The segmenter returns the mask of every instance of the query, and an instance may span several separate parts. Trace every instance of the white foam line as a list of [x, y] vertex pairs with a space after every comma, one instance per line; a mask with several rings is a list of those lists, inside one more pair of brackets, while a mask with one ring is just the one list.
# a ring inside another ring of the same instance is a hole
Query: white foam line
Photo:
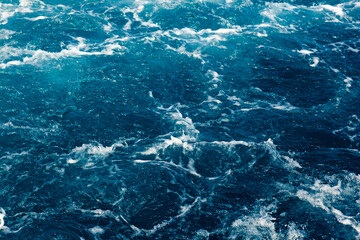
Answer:
[[39, 16], [34, 18], [29, 18], [25, 17], [24, 19], [31, 21], [35, 21], [47, 19], [49, 17], [43, 16]]
[[[168, 225], [173, 222], [177, 219], [186, 215], [199, 201], [201, 202], [205, 202], [206, 200], [207, 199], [202, 199], [199, 197], [197, 197], [192, 204], [188, 205], [182, 206], [181, 207], [180, 213], [172, 218], [166, 221], [164, 221], [156, 225], [151, 229], [150, 230], [140, 229], [135, 226], [133, 228], [144, 233], [148, 236], [153, 234], [160, 229]], [[135, 234], [138, 235], [139, 233]]]
[[314, 52], [309, 50], [303, 49], [301, 50], [297, 50], [297, 52], [303, 55], [310, 55], [314, 53]]
[[309, 188], [313, 190], [318, 192], [312, 195], [308, 192], [304, 190], [298, 190], [295, 195], [301, 200], [309, 202], [312, 206], [323, 209], [326, 213], [334, 215], [338, 222], [344, 225], [348, 225], [352, 227], [358, 234], [358, 238], [360, 238], [360, 223], [353, 217], [345, 215], [339, 210], [333, 207], [328, 203], [324, 203], [324, 199], [326, 199], [329, 195], [332, 197], [341, 197], [341, 193], [343, 190], [341, 187], [341, 181], [339, 181], [337, 185], [333, 187], [327, 184], [321, 184], [321, 180], [316, 180], [314, 185]]
[[237, 145], [250, 146], [254, 144], [243, 141], [239, 141], [233, 140], [228, 142], [226, 141], [221, 141], [205, 142], [198, 142], [201, 144], [210, 144], [223, 145], [227, 146], [225, 145]]
[[0, 161], [2, 159], [12, 159], [17, 156], [27, 155], [30, 154], [30, 153], [26, 151], [22, 151], [21, 153], [15, 153], [0, 157]]
[[207, 179], [212, 181], [215, 180], [223, 178], [230, 175], [232, 172], [232, 170], [230, 169], [226, 171], [224, 176], [219, 176], [211, 177], [207, 177]]
[[[62, 50], [59, 52], [48, 52], [40, 49], [36, 50], [18, 49], [9, 48], [15, 53], [16, 57], [25, 54], [30, 54], [30, 57], [25, 57], [21, 60], [15, 60], [4, 63], [0, 63], [0, 68], [4, 69], [8, 67], [15, 66], [30, 64], [35, 64], [40, 61], [46, 61], [54, 59], [56, 60], [61, 58], [72, 57], [88, 56], [95, 55], [110, 55], [114, 54], [114, 50], [121, 50], [125, 47], [120, 46], [118, 43], [114, 43], [115, 39], [110, 39], [99, 45], [103, 49], [100, 51], [87, 51], [91, 50], [85, 42], [84, 38], [79, 37], [74, 39], [78, 41], [78, 44], [76, 45], [71, 44], [67, 46], [67, 48]], [[121, 52], [117, 54], [122, 54]], [[118, 40], [121, 41], [121, 39]]]
[[339, 222], [344, 225], [348, 225], [352, 227], [358, 234], [358, 239], [360, 236], [360, 224], [352, 217], [344, 215], [341, 211], [332, 207], [331, 210], [331, 211], [335, 216], [338, 222]]
[[4, 225], [5, 223], [4, 218], [6, 215], [6, 213], [4, 209], [2, 208], [0, 208], [1, 211], [0, 216], [0, 230], [4, 229], [5, 228]]
[[191, 174], [200, 178], [203, 177], [195, 171], [191, 169], [191, 170], [184, 167], [180, 165], [178, 165], [172, 162], [161, 161], [155, 160], [144, 160], [138, 159], [133, 161], [135, 162], [133, 163], [140, 163], [140, 164], [144, 163], [148, 163], [154, 165], [161, 165], [161, 164], [175, 167], [187, 172]]
[[[70, 8], [66, 6], [60, 4], [56, 5], [45, 4], [44, 2], [37, 0], [20, 0], [18, 5], [14, 4], [5, 4], [0, 2], [0, 25], [4, 25], [8, 23], [8, 19], [13, 17], [20, 13], [21, 14], [34, 13], [32, 12], [41, 11], [41, 12], [46, 11], [47, 13], [56, 14], [55, 10], [59, 9], [57, 8], [61, 8], [64, 10], [69, 10]], [[30, 18], [23, 18], [31, 21], [35, 21], [47, 18], [48, 17], [41, 16], [40, 17]]]
[[271, 104], [269, 104], [271, 108], [278, 110], [287, 111], [298, 110], [298, 108], [294, 106], [287, 102], [284, 104], [279, 103], [273, 104], [269, 103]]
[[92, 144], [84, 144], [80, 147], [77, 147], [72, 150], [71, 153], [76, 153], [74, 154], [85, 153], [91, 155], [107, 156], [113, 153], [117, 147], [124, 147], [124, 145], [120, 143], [114, 143], [114, 144], [108, 147], [104, 147], [102, 144], [96, 145], [95, 146]]

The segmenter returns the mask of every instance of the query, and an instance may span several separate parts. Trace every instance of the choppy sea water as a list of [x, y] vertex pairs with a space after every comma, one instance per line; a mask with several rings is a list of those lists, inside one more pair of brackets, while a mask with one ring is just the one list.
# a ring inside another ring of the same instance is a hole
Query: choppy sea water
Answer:
[[360, 239], [360, 231], [360, 1], [319, 0], [266, 1], [256, 0], [132, 0], [117, 1], [113, 0], [1, 0], [0, 5], [0, 239], [284, 239]]

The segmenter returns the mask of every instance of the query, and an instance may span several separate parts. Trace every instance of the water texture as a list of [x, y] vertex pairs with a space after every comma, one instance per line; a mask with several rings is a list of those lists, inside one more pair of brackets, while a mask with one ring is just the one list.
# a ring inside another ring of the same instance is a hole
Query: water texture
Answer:
[[332, 0], [268, 0], [122, 0], [0, 0], [0, 239], [83, 239], [333, 239], [360, 239], [360, 2]]

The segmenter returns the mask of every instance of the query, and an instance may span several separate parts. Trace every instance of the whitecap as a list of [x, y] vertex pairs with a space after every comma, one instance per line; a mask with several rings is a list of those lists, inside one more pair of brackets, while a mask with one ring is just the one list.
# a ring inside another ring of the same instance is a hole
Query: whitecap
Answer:
[[269, 206], [261, 206], [259, 210], [251, 215], [246, 216], [242, 216], [236, 220], [231, 224], [232, 229], [231, 232], [230, 239], [237, 239], [242, 236], [246, 236], [250, 239], [279, 239], [279, 235], [276, 231], [275, 224], [275, 218], [272, 217], [270, 213], [275, 206], [271, 205]]
[[89, 230], [92, 234], [97, 235], [99, 234], [100, 235], [104, 233], [105, 231], [104, 229], [99, 226], [95, 226], [95, 227], [89, 229]]
[[298, 109], [298, 108], [294, 106], [287, 102], [284, 103], [280, 102], [275, 104], [270, 104], [270, 106], [274, 109], [285, 111], [290, 111]]
[[303, 55], [310, 55], [314, 53], [314, 52], [309, 50], [303, 49], [301, 50], [297, 50], [297, 52]]
[[166, 44], [166, 49], [168, 49], [177, 52], [177, 53], [187, 55], [189, 57], [193, 57], [193, 58], [201, 60], [202, 64], [205, 64], [205, 62], [203, 58], [199, 48], [195, 50], [192, 52], [187, 51], [184, 45], [177, 48], [174, 48]]
[[1, 211], [0, 216], [0, 230], [4, 229], [5, 228], [4, 225], [5, 223], [4, 218], [6, 215], [6, 213], [4, 209], [2, 208], [0, 208]]
[[72, 153], [77, 153], [77, 154], [81, 153], [85, 153], [87, 154], [101, 156], [105, 157], [113, 153], [116, 147], [121, 146], [123, 145], [112, 145], [108, 147], [104, 147], [104, 146], [100, 144], [98, 145], [88, 144], [84, 144], [80, 147], [77, 147], [72, 150]]
[[[53, 60], [57, 60], [61, 58], [74, 57], [88, 56], [95, 55], [104, 55], [123, 54], [119, 50], [125, 49], [116, 41], [120, 41], [123, 39], [108, 39], [95, 48], [91, 45], [86, 43], [86, 39], [78, 37], [73, 39], [79, 43], [77, 44], [70, 44], [64, 49], [59, 52], [48, 52], [40, 49], [36, 50], [22, 49], [14, 48], [7, 46], [2, 47], [0, 50], [0, 60], [4, 60], [0, 64], [0, 68], [4, 69], [8, 67], [15, 66], [30, 64], [30, 65], [34, 65], [40, 62], [48, 61]], [[15, 60], [4, 62], [7, 58], [17, 56], [21, 56], [26, 55], [27, 56], [19, 60]]]
[[318, 6], [332, 12], [341, 17], [344, 17], [345, 15], [345, 14], [340, 4], [336, 6], [326, 5], [320, 5]]
[[266, 7], [267, 6], [262, 12], [259, 13], [263, 16], [268, 18], [273, 21], [277, 21], [277, 19], [279, 19], [278, 15], [279, 15], [284, 11], [290, 11], [290, 12], [294, 11], [297, 7], [292, 5], [288, 3], [266, 3]]
[[[144, 10], [144, 6], [143, 4], [139, 4], [136, 8], [132, 9], [130, 8], [126, 8], [121, 11], [126, 15], [126, 13], [130, 13], [129, 12], [133, 14], [133, 16], [132, 16], [135, 21], [140, 22], [141, 25], [146, 27], [153, 28], [160, 28], [160, 26], [159, 25], [155, 23], [150, 19], [148, 21], [144, 21], [140, 18], [138, 14], [142, 12]], [[128, 18], [128, 22], [124, 25], [123, 29], [126, 31], [131, 29], [131, 25], [133, 22], [132, 20]]]
[[[351, 198], [358, 199], [359, 195], [358, 185], [360, 182], [360, 177], [352, 173], [347, 174], [349, 175], [341, 176], [334, 175], [325, 177], [332, 182], [337, 180], [337, 184], [332, 186], [331, 184], [324, 183], [320, 180], [316, 179], [314, 184], [305, 185], [304, 187], [308, 188], [308, 190], [304, 189], [298, 190], [295, 195], [300, 199], [308, 202], [314, 207], [320, 208], [326, 212], [326, 213], [331, 214], [336, 218], [338, 222], [342, 224], [351, 226], [358, 234], [360, 237], [360, 224], [354, 217], [346, 215], [338, 208], [343, 206], [336, 203], [338, 203], [345, 200], [345, 198], [348, 202]], [[344, 183], [338, 179], [340, 177], [343, 179]], [[343, 207], [343, 211], [348, 209]], [[337, 208], [334, 207], [335, 203]]]
[[299, 229], [296, 224], [292, 222], [292, 223], [289, 224], [286, 236], [287, 240], [300, 240], [305, 238], [305, 233], [304, 231]]
[[0, 32], [0, 39], [9, 39], [11, 35], [12, 35], [17, 32], [5, 29], [1, 29]]
[[31, 21], [35, 21], [47, 19], [49, 17], [43, 16], [39, 16], [34, 18], [29, 18], [25, 17], [24, 19]]
[[346, 84], [347, 91], [349, 91], [349, 89], [352, 85], [353, 79], [349, 77], [347, 77], [344, 79], [344, 83]]
[[313, 63], [309, 65], [312, 67], [316, 67], [318, 64], [320, 60], [318, 57], [313, 57], [312, 61], [313, 59]]

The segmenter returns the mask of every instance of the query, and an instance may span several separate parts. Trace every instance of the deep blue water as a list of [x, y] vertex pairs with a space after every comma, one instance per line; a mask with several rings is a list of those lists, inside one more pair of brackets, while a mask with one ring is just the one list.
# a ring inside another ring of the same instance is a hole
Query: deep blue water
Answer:
[[360, 239], [360, 1], [314, 0], [269, 1], [255, 0], [42, 0], [0, 0], [0, 239], [198, 239]]

